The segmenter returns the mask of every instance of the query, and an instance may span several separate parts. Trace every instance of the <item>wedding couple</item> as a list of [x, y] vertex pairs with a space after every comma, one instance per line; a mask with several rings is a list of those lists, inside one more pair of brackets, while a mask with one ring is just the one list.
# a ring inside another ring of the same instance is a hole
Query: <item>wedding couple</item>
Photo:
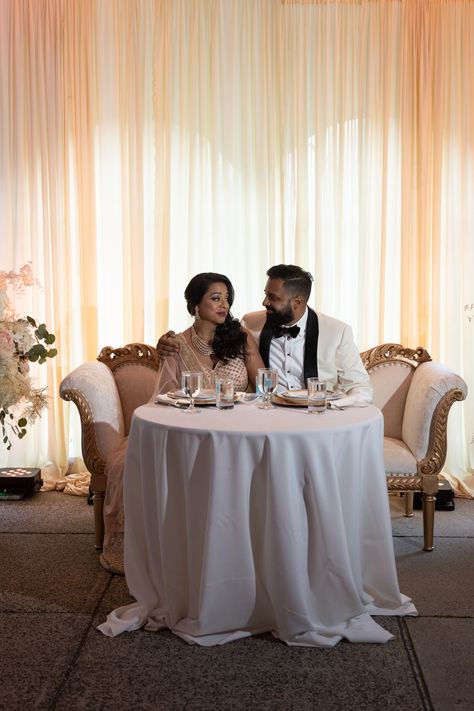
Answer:
[[[226, 376], [233, 379], [236, 390], [255, 390], [257, 369], [265, 366], [277, 369], [279, 381], [278, 391], [304, 388], [308, 377], [319, 377], [326, 380], [330, 389], [340, 389], [360, 403], [371, 403], [372, 389], [349, 326], [340, 321], [310, 309], [307, 304], [311, 292], [312, 276], [297, 266], [280, 264], [268, 269], [263, 304], [265, 310], [245, 315], [240, 323], [230, 312], [235, 292], [227, 276], [215, 273], [201, 273], [192, 278], [184, 292], [188, 311], [194, 318], [193, 326], [177, 335], [171, 331], [160, 338], [157, 347], [162, 358], [155, 395], [181, 388], [182, 371], [203, 371], [204, 387], [210, 388], [213, 376]], [[113, 572], [123, 574], [123, 474], [127, 440], [106, 462], [107, 485], [104, 506], [104, 544], [100, 559], [103, 566]]]
[[304, 388], [308, 377], [319, 377], [327, 381], [328, 389], [339, 389], [361, 402], [371, 402], [372, 391], [368, 375], [363, 365], [350, 328], [347, 324], [313, 310], [307, 306], [312, 286], [312, 275], [297, 266], [280, 264], [269, 268], [263, 304], [265, 310], [246, 314], [240, 322], [232, 317], [230, 310], [234, 299], [234, 291], [230, 280], [223, 275], [212, 273], [197, 274], [189, 283], [185, 291], [188, 312], [195, 317], [193, 325], [178, 336], [171, 331], [160, 338], [157, 347], [163, 360], [158, 381], [157, 393], [165, 393], [181, 386], [181, 371], [198, 369], [204, 373], [204, 387], [210, 387], [212, 374], [229, 376], [233, 379], [237, 390], [254, 390], [258, 368], [268, 366], [278, 371], [278, 391]]

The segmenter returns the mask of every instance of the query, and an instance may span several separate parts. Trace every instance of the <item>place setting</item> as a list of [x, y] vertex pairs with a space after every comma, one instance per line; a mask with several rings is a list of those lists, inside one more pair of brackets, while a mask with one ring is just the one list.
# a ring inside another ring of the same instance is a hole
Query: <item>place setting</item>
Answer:
[[213, 406], [220, 410], [232, 409], [235, 403], [245, 399], [245, 393], [235, 391], [233, 379], [221, 377], [214, 378], [214, 388], [202, 388], [203, 372], [184, 371], [182, 375], [182, 388], [158, 395], [154, 399], [155, 404], [170, 405], [179, 408], [186, 414], [197, 414], [201, 412], [200, 407], [206, 407]]

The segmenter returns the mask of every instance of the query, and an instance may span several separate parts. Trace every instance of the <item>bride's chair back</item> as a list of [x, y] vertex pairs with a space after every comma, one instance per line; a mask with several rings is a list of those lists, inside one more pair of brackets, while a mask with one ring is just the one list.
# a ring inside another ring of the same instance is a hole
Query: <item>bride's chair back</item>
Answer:
[[96, 360], [85, 362], [65, 377], [60, 386], [60, 395], [62, 399], [74, 402], [78, 409], [81, 421], [82, 455], [86, 466], [91, 475], [90, 489], [94, 508], [95, 532], [95, 544], [98, 549], [102, 548], [104, 532], [103, 513], [103, 505], [106, 486], [105, 464], [108, 456], [123, 443], [129, 432], [133, 413], [137, 407], [149, 401], [153, 394], [159, 365], [159, 359], [156, 349], [144, 344], [132, 343], [119, 348], [104, 347]]

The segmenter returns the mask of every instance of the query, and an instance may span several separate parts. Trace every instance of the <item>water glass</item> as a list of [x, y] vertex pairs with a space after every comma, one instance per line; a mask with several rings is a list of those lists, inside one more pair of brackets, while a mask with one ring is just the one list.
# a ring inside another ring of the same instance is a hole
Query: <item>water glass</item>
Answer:
[[271, 395], [276, 391], [278, 384], [278, 372], [274, 369], [262, 368], [258, 370], [257, 381], [257, 393], [262, 393], [262, 404], [258, 405], [262, 409], [273, 409], [273, 405], [271, 403]]
[[217, 377], [215, 381], [216, 407], [221, 410], [227, 410], [234, 407], [234, 397], [235, 393], [233, 380], [228, 378], [221, 378]]
[[307, 379], [308, 399], [308, 412], [311, 414], [315, 413], [322, 414], [326, 412], [327, 385], [327, 381], [312, 377]]
[[184, 391], [185, 395], [189, 397], [190, 403], [189, 407], [182, 411], [187, 414], [193, 414], [202, 412], [194, 406], [194, 398], [198, 396], [202, 388], [203, 376], [203, 372], [198, 372], [184, 371], [182, 374], [182, 390]]

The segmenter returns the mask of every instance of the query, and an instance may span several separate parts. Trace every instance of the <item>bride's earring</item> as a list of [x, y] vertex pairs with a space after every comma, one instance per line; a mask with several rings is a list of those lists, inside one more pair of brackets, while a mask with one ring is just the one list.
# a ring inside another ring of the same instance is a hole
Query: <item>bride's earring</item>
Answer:
[[199, 306], [197, 305], [196, 304], [194, 312], [195, 316], [195, 321], [198, 321], [200, 319]]

